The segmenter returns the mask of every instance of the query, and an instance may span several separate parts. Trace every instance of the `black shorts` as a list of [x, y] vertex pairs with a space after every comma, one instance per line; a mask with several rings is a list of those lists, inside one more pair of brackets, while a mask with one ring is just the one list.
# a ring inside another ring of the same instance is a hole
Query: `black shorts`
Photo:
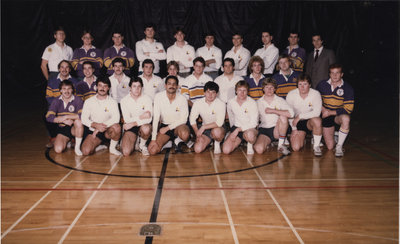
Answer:
[[259, 127], [258, 130], [258, 135], [260, 135], [261, 134], [266, 136], [270, 138], [271, 142], [279, 140], [274, 137], [274, 131], [275, 127], [267, 128]]
[[[176, 138], [175, 137], [174, 129], [170, 130], [165, 133], [167, 135], [172, 139]], [[167, 127], [168, 125], [161, 123], [160, 127], [158, 128], [160, 129], [164, 127]]]
[[[96, 135], [96, 137], [100, 139], [103, 142], [107, 142], [111, 139], [107, 139], [105, 136], [105, 133], [103, 132], [98, 132]], [[89, 128], [90, 127], [84, 126], [84, 136], [82, 137], [86, 138], [89, 135], [93, 134], [93, 130], [92, 132]]]
[[61, 127], [60, 125], [57, 130], [57, 134], [61, 134], [71, 139], [72, 138], [74, 137], [71, 132], [72, 126], [64, 125], [66, 126]]
[[126, 131], [129, 131], [133, 133], [137, 136], [138, 136], [139, 131], [140, 127], [138, 126], [134, 126], [128, 130]]
[[307, 122], [310, 120], [306, 119], [308, 120], [301, 120], [297, 123], [296, 128], [297, 126], [297, 130], [306, 132], [306, 134], [308, 134], [312, 133], [307, 127]]
[[[242, 131], [238, 133], [238, 136], [241, 140], [245, 140], [243, 138], [243, 132]], [[232, 133], [239, 127], [233, 126], [232, 126], [230, 130], [231, 134]]]
[[333, 116], [329, 116], [325, 118], [322, 118], [322, 127], [330, 127], [337, 126], [337, 124], [335, 122], [335, 117], [337, 116], [331, 115]]
[[213, 139], [211, 134], [211, 130], [213, 129], [208, 129], [204, 131], [203, 134], [204, 135], [211, 139], [212, 141]]

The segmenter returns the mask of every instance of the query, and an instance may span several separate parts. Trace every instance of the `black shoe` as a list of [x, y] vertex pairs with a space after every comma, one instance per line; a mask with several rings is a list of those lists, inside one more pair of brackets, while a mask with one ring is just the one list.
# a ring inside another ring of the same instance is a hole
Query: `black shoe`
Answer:
[[185, 143], [183, 142], [179, 142], [178, 145], [175, 145], [175, 153], [183, 153], [183, 149], [182, 148]]

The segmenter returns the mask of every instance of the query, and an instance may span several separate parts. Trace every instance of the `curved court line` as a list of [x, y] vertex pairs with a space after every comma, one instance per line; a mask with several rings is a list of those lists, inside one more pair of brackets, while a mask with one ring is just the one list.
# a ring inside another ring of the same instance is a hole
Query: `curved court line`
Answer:
[[[200, 174], [188, 175], [174, 175], [166, 176], [163, 178], [187, 178], [196, 177], [211, 176], [222, 175], [241, 172], [259, 168], [275, 163], [280, 160], [286, 157], [288, 155], [283, 155], [273, 160], [266, 163], [246, 168], [239, 169], [230, 171], [227, 171], [215, 173]], [[51, 158], [49, 153], [51, 149], [47, 148], [45, 152], [45, 157], [46, 155], [47, 160], [54, 164], [68, 169], [77, 171], [85, 173], [101, 175], [110, 176], [122, 177], [129, 178], [160, 178], [160, 176], [148, 176], [134, 175], [112, 174], [94, 171], [79, 169], [66, 165], [57, 162], [53, 159]]]
[[[348, 235], [355, 236], [366, 237], [375, 239], [379, 239], [393, 241], [397, 241], [399, 239], [380, 236], [363, 234], [363, 233], [337, 231], [320, 229], [296, 227], [297, 230], [313, 232], [327, 233]], [[148, 222], [125, 222], [123, 223], [107, 223], [97, 224], [77, 225], [74, 227], [85, 228], [101, 226], [116, 226], [135, 225], [139, 225], [152, 224]], [[229, 226], [229, 223], [209, 223], [201, 222], [203, 223], [195, 222], [157, 222], [157, 224], [162, 225], [200, 225], [205, 226], [203, 225], [218, 226]], [[53, 226], [33, 228], [15, 229], [10, 232], [12, 233], [23, 232], [40, 230], [44, 230], [59, 229], [68, 228], [68, 225], [58, 225]], [[291, 228], [287, 226], [273, 225], [262, 225], [234, 224], [235, 226], [242, 227], [251, 227], [269, 229], [281, 229], [288, 230]]]

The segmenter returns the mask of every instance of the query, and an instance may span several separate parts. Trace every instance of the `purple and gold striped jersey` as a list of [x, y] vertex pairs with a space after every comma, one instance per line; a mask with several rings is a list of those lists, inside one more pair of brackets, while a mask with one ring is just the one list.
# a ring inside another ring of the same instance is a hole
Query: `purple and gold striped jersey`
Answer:
[[342, 84], [338, 86], [332, 91], [331, 80], [324, 80], [319, 83], [316, 88], [320, 93], [322, 97], [324, 107], [330, 110], [336, 110], [337, 115], [346, 114], [351, 114], [354, 108], [354, 91], [352, 87], [347, 83], [342, 80]]
[[[76, 114], [81, 115], [84, 102], [78, 97], [74, 96], [72, 96], [72, 100], [65, 105], [63, 100], [62, 99], [60, 95], [58, 98], [54, 99], [50, 106], [50, 107], [46, 115], [46, 120], [49, 122], [54, 123], [54, 119], [59, 116], [69, 115]], [[65, 124], [59, 124], [60, 127], [65, 126]]]

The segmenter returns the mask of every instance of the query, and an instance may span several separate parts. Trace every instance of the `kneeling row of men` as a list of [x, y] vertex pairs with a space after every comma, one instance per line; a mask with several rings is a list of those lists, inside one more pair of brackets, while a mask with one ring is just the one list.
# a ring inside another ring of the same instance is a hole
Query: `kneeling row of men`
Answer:
[[[290, 124], [291, 132], [290, 141], [292, 150], [297, 151], [303, 147], [305, 138], [307, 133], [312, 133], [314, 142], [313, 150], [315, 156], [321, 156], [320, 142], [323, 134], [326, 145], [330, 151], [335, 146], [334, 135], [334, 127], [335, 123], [340, 125], [339, 138], [336, 148], [336, 156], [343, 156], [342, 146], [349, 130], [350, 118], [348, 114], [335, 114], [322, 106], [322, 99], [319, 92], [311, 88], [311, 80], [308, 75], [302, 74], [297, 79], [297, 88], [288, 93], [286, 100], [275, 95], [277, 84], [272, 78], [264, 78], [262, 85], [263, 96], [256, 101], [248, 96], [249, 86], [245, 80], [238, 81], [235, 86], [236, 96], [226, 104], [216, 97], [220, 89], [217, 83], [211, 81], [204, 84], [204, 97], [194, 103], [189, 114], [188, 100], [177, 91], [179, 82], [177, 76], [168, 76], [165, 80], [165, 90], [156, 94], [153, 101], [150, 97], [142, 93], [143, 83], [141, 77], [133, 78], [129, 81], [130, 92], [118, 103], [108, 95], [111, 85], [109, 78], [104, 76], [96, 80], [97, 94], [84, 102], [78, 97], [74, 96], [74, 84], [66, 79], [59, 84], [61, 96], [53, 101], [46, 116], [47, 121], [59, 124], [57, 137], [54, 143], [54, 148], [57, 153], [64, 151], [69, 140], [75, 137], [75, 154], [80, 155], [88, 155], [94, 153], [103, 142], [110, 140], [109, 152], [120, 156], [121, 152], [117, 148], [122, 132], [120, 123], [124, 131], [120, 146], [123, 155], [128, 156], [136, 149], [141, 151], [143, 155], [153, 155], [160, 152], [168, 141], [173, 140], [177, 151], [181, 150], [182, 145], [190, 140], [191, 129], [196, 138], [193, 150], [197, 153], [203, 152], [210, 143], [214, 142], [214, 153], [223, 153], [228, 154], [235, 150], [243, 141], [247, 142], [247, 154], [257, 153], [262, 154], [272, 142], [278, 141], [278, 151], [286, 155], [290, 153], [289, 149], [284, 145]], [[228, 117], [230, 126], [226, 126], [224, 122]], [[147, 141], [151, 136], [151, 140], [147, 147]], [[220, 142], [224, 142], [221, 151]], [[200, 116], [202, 123], [197, 122]], [[322, 120], [320, 116], [322, 110]]]

